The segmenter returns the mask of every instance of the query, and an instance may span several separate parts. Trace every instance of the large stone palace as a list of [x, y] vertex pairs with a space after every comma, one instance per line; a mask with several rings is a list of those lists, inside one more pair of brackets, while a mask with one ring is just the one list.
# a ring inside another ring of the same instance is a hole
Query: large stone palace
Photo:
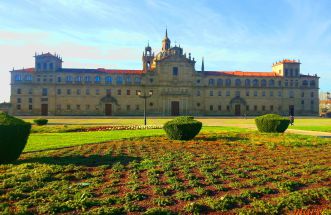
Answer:
[[[195, 59], [189, 54], [184, 53], [183, 48], [179, 46], [172, 46], [166, 31], [162, 44], [161, 51], [155, 55], [150, 46], [145, 47], [142, 57], [142, 69], [136, 70], [104, 69], [105, 68], [91, 69], [62, 68], [62, 57], [55, 54], [46, 53], [40, 54], [35, 54], [35, 68], [29, 68], [11, 71], [11, 95], [12, 113], [16, 115], [100, 115], [115, 116], [126, 115], [130, 116], [142, 115], [146, 103], [146, 110], [149, 115], [159, 116], [182, 115], [217, 116], [227, 116], [258, 115], [268, 113], [276, 113], [284, 115], [317, 115], [319, 110], [319, 77], [315, 75], [303, 75], [300, 71], [300, 61], [284, 59], [273, 64], [270, 72], [216, 71], [205, 71], [203, 60], [201, 70], [195, 70]], [[151, 95], [146, 101], [140, 97], [144, 94]]]

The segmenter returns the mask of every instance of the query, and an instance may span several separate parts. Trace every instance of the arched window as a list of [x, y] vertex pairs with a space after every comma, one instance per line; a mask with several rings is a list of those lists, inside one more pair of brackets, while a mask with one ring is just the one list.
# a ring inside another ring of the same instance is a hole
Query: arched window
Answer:
[[122, 76], [117, 76], [116, 83], [116, 84], [121, 85], [123, 84], [123, 80]]
[[22, 80], [21, 75], [15, 75], [15, 81], [21, 81]]
[[310, 83], [311, 88], [313, 86], [315, 86], [315, 80], [311, 80]]
[[229, 87], [231, 86], [231, 79], [226, 79], [226, 86]]
[[270, 81], [269, 79], [269, 87], [274, 87], [275, 86], [275, 82], [272, 78]]
[[100, 76], [95, 76], [95, 82], [98, 83], [101, 81], [101, 80]]
[[236, 87], [240, 87], [241, 85], [241, 80], [240, 79], [236, 79], [235, 81], [235, 85]]
[[107, 84], [112, 84], [112, 77], [110, 76], [106, 76], [105, 81]]
[[67, 82], [72, 82], [73, 79], [72, 76], [67, 76], [66, 79]]
[[209, 79], [208, 85], [210, 86], [214, 86], [214, 79]]
[[139, 77], [135, 77], [135, 84], [139, 85], [141, 82], [141, 78]]
[[245, 81], [245, 85], [246, 87], [250, 87], [251, 83], [250, 79], [246, 79]]
[[126, 81], [126, 83], [131, 84], [132, 80], [131, 82], [131, 76], [127, 76]]
[[302, 85], [304, 86], [308, 86], [308, 81], [307, 80], [303, 80]]
[[258, 87], [259, 85], [259, 81], [256, 79], [254, 79], [253, 82], [253, 87]]
[[217, 82], [217, 86], [222, 87], [223, 85], [223, 80], [222, 79], [218, 79]]
[[91, 77], [89, 76], [85, 76], [85, 82], [91, 82]]
[[261, 81], [261, 87], [266, 87], [267, 83], [268, 82], [264, 79], [262, 80]]
[[77, 82], [81, 82], [82, 81], [82, 77], [80, 76], [76, 76], [75, 81]]

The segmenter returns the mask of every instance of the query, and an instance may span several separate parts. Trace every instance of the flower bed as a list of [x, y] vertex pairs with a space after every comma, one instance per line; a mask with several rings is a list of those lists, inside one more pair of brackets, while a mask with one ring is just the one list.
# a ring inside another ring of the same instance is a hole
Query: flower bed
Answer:
[[86, 132], [99, 131], [103, 131], [120, 130], [134, 130], [151, 129], [162, 129], [163, 126], [161, 125], [148, 125], [144, 126], [140, 125], [114, 125], [110, 126], [104, 126], [92, 127], [80, 128], [70, 131], [71, 132]]

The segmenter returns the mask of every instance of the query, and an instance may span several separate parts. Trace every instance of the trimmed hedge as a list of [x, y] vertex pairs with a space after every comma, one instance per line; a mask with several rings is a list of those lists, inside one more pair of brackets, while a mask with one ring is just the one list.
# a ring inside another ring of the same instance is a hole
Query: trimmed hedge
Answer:
[[16, 118], [5, 113], [0, 113], [0, 163], [5, 163], [14, 161], [18, 159], [24, 148], [27, 142], [30, 132], [31, 128], [31, 124], [23, 121], [23, 120]]
[[202, 126], [202, 123], [196, 120], [194, 120], [194, 117], [190, 116], [180, 116], [182, 117], [177, 117], [174, 119], [165, 123], [163, 127], [169, 139], [178, 140], [190, 140], [194, 138], [200, 131]]
[[35, 124], [40, 125], [38, 126], [46, 125], [48, 122], [48, 120], [43, 118], [41, 118], [33, 120]]
[[290, 121], [288, 118], [275, 114], [267, 114], [255, 118], [255, 122], [257, 127], [260, 132], [277, 133], [281, 133], [285, 132], [288, 127], [290, 123]]

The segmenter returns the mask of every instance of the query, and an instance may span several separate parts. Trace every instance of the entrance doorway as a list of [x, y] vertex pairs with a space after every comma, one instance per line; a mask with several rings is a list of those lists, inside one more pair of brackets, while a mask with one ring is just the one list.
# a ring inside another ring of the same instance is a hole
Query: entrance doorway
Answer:
[[112, 114], [112, 104], [105, 104], [105, 115], [107, 116], [111, 116]]
[[41, 104], [41, 115], [43, 116], [47, 116], [48, 114], [48, 104]]
[[289, 105], [289, 114], [290, 116], [294, 116], [294, 105]]
[[171, 115], [174, 116], [179, 116], [179, 101], [172, 101], [171, 104]]
[[241, 111], [240, 108], [241, 108], [240, 104], [236, 104], [235, 107], [235, 116], [240, 116], [241, 115]]

